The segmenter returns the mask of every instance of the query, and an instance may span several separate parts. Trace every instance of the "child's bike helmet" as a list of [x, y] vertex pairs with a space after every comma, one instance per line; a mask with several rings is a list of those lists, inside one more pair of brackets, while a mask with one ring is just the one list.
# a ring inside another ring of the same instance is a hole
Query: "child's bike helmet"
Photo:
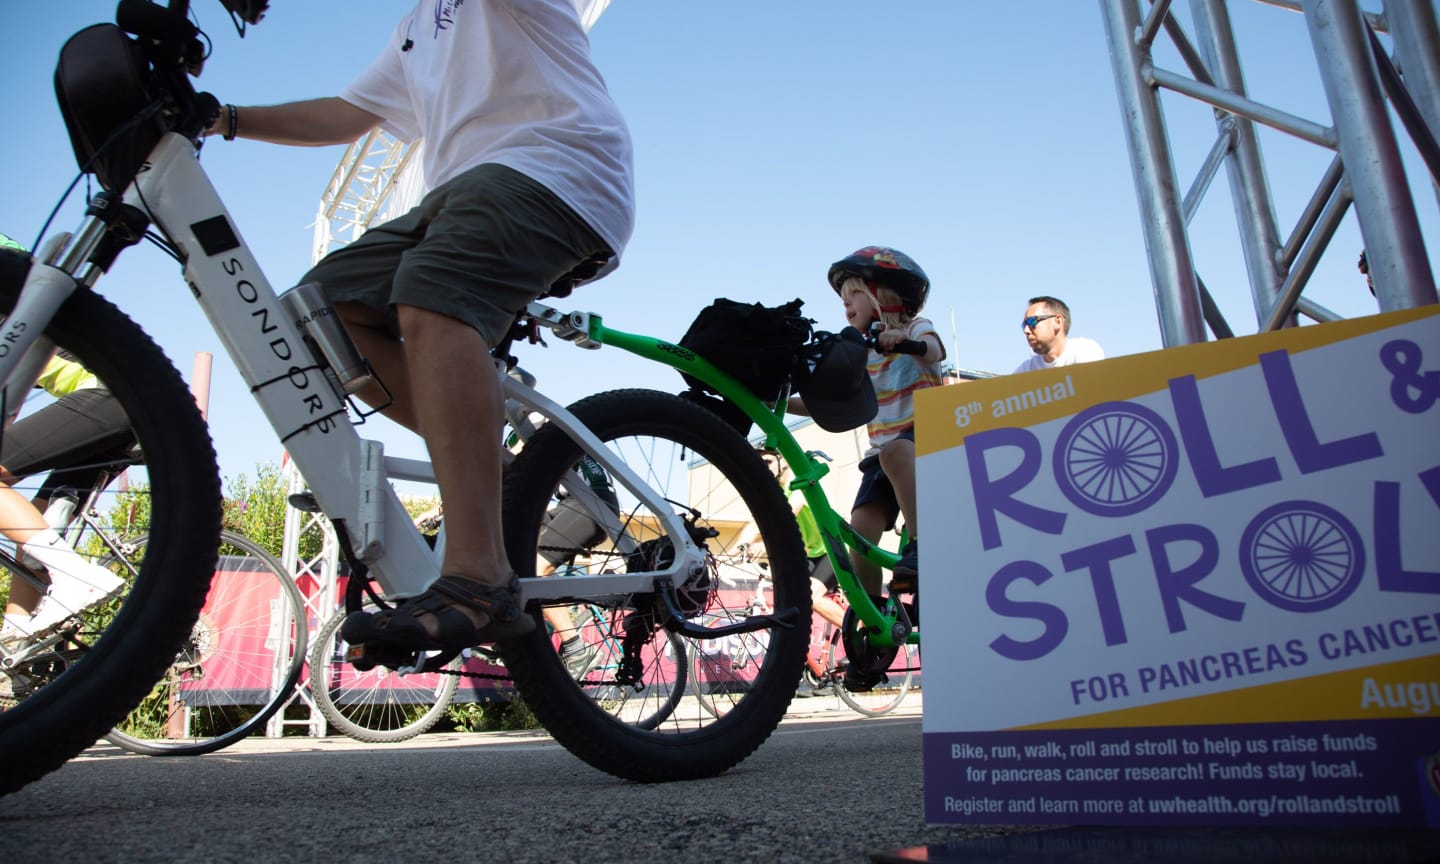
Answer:
[[869, 282], [891, 288], [901, 299], [908, 313], [914, 314], [922, 308], [928, 296], [929, 280], [925, 273], [913, 259], [898, 250], [881, 246], [867, 246], [832, 264], [828, 273], [828, 280], [838, 295], [841, 291], [843, 283], [848, 276], [857, 276]]

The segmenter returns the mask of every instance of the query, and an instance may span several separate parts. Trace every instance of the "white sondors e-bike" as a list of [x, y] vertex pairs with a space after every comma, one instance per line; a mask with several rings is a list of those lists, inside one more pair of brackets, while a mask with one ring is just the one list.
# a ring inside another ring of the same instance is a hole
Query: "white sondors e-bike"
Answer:
[[[202, 132], [219, 112], [217, 99], [192, 88], [205, 53], [186, 0], [121, 0], [115, 24], [98, 24], [75, 34], [62, 50], [56, 75], [57, 96], [83, 172], [94, 172], [102, 187], [75, 233], [53, 236], [33, 255], [0, 255], [0, 409], [11, 418], [55, 349], [68, 350], [97, 375], [125, 407], [144, 455], [150, 495], [149, 553], [121, 599], [67, 621], [52, 658], [25, 669], [33, 694], [0, 715], [0, 795], [53, 770], [106, 732], [138, 703], [175, 657], [205, 598], [219, 534], [221, 493], [212, 445], [192, 398], [170, 361], [134, 323], [93, 289], [122, 250], [149, 238], [181, 261], [185, 280], [279, 438], [307, 480], [316, 505], [335, 524], [359, 585], [373, 579], [382, 602], [419, 593], [438, 576], [439, 554], [423, 540], [390, 485], [391, 478], [434, 480], [427, 463], [390, 458], [353, 428], [349, 393], [370, 375], [317, 290], [303, 285], [277, 298], [196, 158]], [[744, 759], [775, 729], [795, 689], [808, 641], [809, 596], [803, 548], [783, 492], [744, 437], [709, 410], [673, 395], [643, 389], [600, 393], [566, 409], [503, 373], [509, 339], [495, 361], [507, 395], [547, 420], [505, 472], [505, 547], [538, 625], [541, 607], [586, 604], [606, 609], [606, 639], [618, 646], [612, 679], [582, 689], [562, 665], [546, 627], [499, 647], [519, 692], [552, 735], [580, 758], [612, 774], [646, 782], [716, 775]], [[764, 628], [770, 647], [744, 699], [718, 720], [674, 693], [686, 686], [671, 634], [694, 641]], [[714, 629], [694, 623], [726, 601], [707, 577], [706, 554], [721, 552], [749, 524], [758, 526], [769, 553], [777, 613]], [[535, 302], [517, 320], [517, 333], [542, 327], [585, 348], [613, 345], [734, 391], [734, 381], [698, 356], [665, 341], [605, 328], [597, 314], [560, 312]], [[586, 507], [608, 530], [589, 555], [592, 575], [536, 579], [537, 536], [559, 500]], [[622, 504], [619, 516], [596, 500], [573, 470], [582, 454], [592, 455], [615, 480]], [[260, 20], [269, 0], [220, 0], [241, 31]], [[676, 703], [662, 724], [637, 723], [629, 704], [649, 698]], [[747, 390], [734, 399], [774, 436], [785, 429]], [[398, 665], [425, 666], [426, 657], [410, 657]]]

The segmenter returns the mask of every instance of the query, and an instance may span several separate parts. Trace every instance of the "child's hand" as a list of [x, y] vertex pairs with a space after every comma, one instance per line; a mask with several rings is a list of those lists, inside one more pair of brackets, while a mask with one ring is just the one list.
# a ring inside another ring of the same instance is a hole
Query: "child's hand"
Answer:
[[876, 339], [877, 349], [882, 353], [892, 353], [901, 342], [906, 341], [906, 333], [902, 330], [881, 329], [876, 335]]

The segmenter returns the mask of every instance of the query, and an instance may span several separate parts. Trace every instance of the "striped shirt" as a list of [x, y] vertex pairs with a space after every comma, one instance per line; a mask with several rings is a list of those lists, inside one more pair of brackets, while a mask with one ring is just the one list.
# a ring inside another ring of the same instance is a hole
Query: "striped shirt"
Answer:
[[[939, 363], [945, 358], [942, 344], [941, 358], [932, 364], [926, 364], [921, 357], [905, 354], [881, 354], [872, 349], [869, 354], [867, 367], [879, 405], [876, 416], [867, 426], [870, 444], [866, 455], [877, 453], [887, 443], [913, 428], [914, 414], [913, 393], [918, 390], [943, 385]], [[906, 338], [918, 340], [928, 335], [939, 337], [933, 323], [927, 319], [916, 317], [906, 327]]]

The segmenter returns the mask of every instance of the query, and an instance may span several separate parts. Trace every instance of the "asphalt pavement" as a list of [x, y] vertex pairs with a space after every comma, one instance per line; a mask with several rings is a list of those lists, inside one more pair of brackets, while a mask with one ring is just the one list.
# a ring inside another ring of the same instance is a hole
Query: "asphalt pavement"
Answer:
[[131, 755], [101, 742], [57, 772], [0, 800], [1, 859], [9, 864], [40, 862], [315, 862], [353, 864], [441, 861], [566, 862], [696, 861], [702, 862], [866, 862], [871, 855], [1008, 833], [1014, 828], [927, 826], [922, 819], [921, 694], [912, 693], [894, 716], [863, 719], [831, 697], [795, 701], [785, 722], [755, 754], [724, 775], [700, 781], [645, 785], [622, 781], [590, 768], [538, 731], [427, 735], [398, 745], [367, 745], [344, 738], [252, 738], [209, 756], [156, 758]]

